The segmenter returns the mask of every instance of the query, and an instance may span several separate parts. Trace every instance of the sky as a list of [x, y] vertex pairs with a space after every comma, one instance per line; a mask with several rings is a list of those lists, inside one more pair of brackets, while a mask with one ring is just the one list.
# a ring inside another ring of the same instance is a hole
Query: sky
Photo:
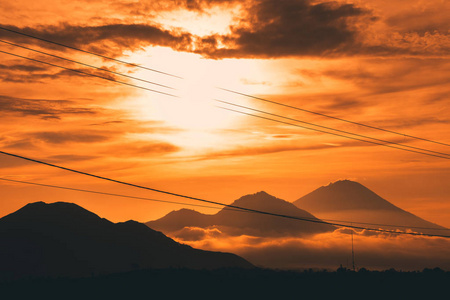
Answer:
[[[0, 52], [0, 150], [103, 176], [167, 191], [228, 203], [244, 195], [263, 190], [279, 198], [292, 202], [319, 187], [341, 179], [350, 179], [361, 183], [392, 203], [429, 221], [450, 227], [450, 160], [362, 142], [239, 113], [224, 108], [250, 113], [256, 113], [215, 99], [319, 125], [443, 153], [450, 153], [449, 146], [410, 138], [415, 136], [450, 144], [450, 59], [449, 1], [396, 0], [342, 1], [273, 0], [249, 1], [192, 0], [134, 1], [124, 0], [54, 1], [0, 0], [0, 26], [149, 68], [157, 72], [111, 61], [0, 29], [0, 50], [17, 56]], [[143, 222], [159, 218], [182, 205], [91, 194], [1, 181], [0, 217], [8, 214], [31, 202], [74, 202], [114, 222], [132, 219]], [[0, 155], [0, 178], [194, 204], [197, 202], [132, 188]], [[316, 112], [401, 133], [397, 135], [265, 102], [222, 89], [227, 89]], [[116, 72], [110, 73], [4, 43], [5, 41]], [[80, 71], [75, 72], [19, 57], [26, 57]], [[258, 113], [263, 116], [299, 125], [305, 124]], [[204, 213], [216, 213], [215, 209], [195, 208]], [[110, 81], [79, 73], [107, 77]]]

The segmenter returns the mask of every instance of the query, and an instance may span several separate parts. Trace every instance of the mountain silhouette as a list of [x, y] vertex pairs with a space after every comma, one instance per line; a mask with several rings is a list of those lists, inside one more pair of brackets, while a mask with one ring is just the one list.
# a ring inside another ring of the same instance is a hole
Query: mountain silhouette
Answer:
[[141, 223], [130, 221], [122, 223], [113, 223], [94, 214], [74, 204], [61, 202], [49, 204], [38, 202], [27, 205], [15, 212], [0, 219], [0, 278], [17, 278], [31, 276], [89, 276], [93, 274], [102, 274], [148, 268], [177, 268], [210, 269], [229, 267], [252, 268], [251, 264], [242, 258], [233, 254], [199, 250], [186, 245], [177, 243], [160, 232], [153, 230]]
[[293, 202], [296, 206], [311, 212], [320, 218], [358, 222], [395, 225], [397, 226], [362, 225], [366, 227], [389, 229], [394, 230], [398, 229], [405, 230], [403, 226], [416, 227], [425, 227], [433, 229], [410, 228], [412, 231], [430, 234], [443, 234], [443, 227], [420, 218], [392, 204], [367, 188], [359, 183], [348, 180], [341, 180], [321, 187]]
[[[292, 235], [296, 236], [301, 235], [332, 231], [336, 228], [327, 224], [302, 221], [250, 212], [241, 211], [229, 207], [225, 207], [216, 214], [212, 215], [203, 214], [193, 210], [183, 209], [177, 211], [173, 211], [158, 220], [147, 222], [146, 225], [169, 234], [176, 232], [189, 227], [214, 228], [231, 235], [249, 235], [266, 237], [267, 236], [287, 236]], [[320, 221], [311, 214], [304, 210], [298, 208], [293, 204], [270, 195], [262, 191], [257, 193], [244, 196], [233, 202], [231, 205], [267, 212], [309, 219], [315, 221]]]

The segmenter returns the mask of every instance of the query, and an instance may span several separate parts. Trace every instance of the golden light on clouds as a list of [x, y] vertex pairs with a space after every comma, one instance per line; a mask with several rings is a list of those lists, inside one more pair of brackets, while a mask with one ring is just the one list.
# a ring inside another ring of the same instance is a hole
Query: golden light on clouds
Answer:
[[[298, 269], [314, 268], [335, 270], [340, 265], [350, 268], [352, 260], [351, 251], [352, 247], [350, 234], [343, 230], [306, 237], [294, 237], [266, 238], [250, 236], [229, 236], [215, 229], [189, 228], [190, 236], [186, 231], [184, 236], [174, 237], [177, 241], [189, 244], [194, 247], [216, 251], [233, 251], [260, 266], [277, 268]], [[364, 267], [373, 270], [383, 270], [391, 268], [406, 271], [421, 270], [432, 265], [447, 269], [450, 264], [447, 239], [403, 236], [390, 236], [374, 234], [367, 232], [357, 232], [354, 236], [355, 261], [358, 268]]]

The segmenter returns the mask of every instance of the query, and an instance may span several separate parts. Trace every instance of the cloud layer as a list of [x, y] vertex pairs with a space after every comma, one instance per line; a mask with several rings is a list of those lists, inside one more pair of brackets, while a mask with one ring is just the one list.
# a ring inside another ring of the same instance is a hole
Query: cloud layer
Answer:
[[[232, 252], [244, 257], [254, 264], [265, 267], [300, 269], [304, 268], [335, 269], [341, 265], [351, 267], [351, 237], [348, 231], [340, 229], [330, 233], [320, 234], [312, 237], [300, 238], [266, 238], [247, 236], [229, 236], [220, 232], [215, 228], [204, 229], [198, 228], [187, 228], [173, 236], [176, 240], [205, 250], [224, 251]], [[450, 240], [442, 238], [432, 238], [397, 235], [388, 235], [362, 231], [354, 233], [354, 240], [355, 262], [358, 268], [363, 268], [378, 270], [393, 268], [400, 270], [420, 270], [427, 268], [439, 267], [450, 271]]]
[[[318, 2], [307, 0], [254, 0], [250, 1], [164, 1], [156, 5], [147, 5], [138, 3], [116, 2], [111, 7], [115, 8], [117, 14], [126, 13], [138, 18], [131, 22], [129, 18], [111, 20], [107, 19], [97, 21], [95, 25], [62, 23], [57, 25], [42, 25], [35, 27], [19, 27], [5, 24], [1, 26], [35, 36], [76, 47], [103, 54], [118, 56], [127, 50], [135, 51], [148, 46], [158, 46], [169, 47], [177, 51], [194, 52], [209, 58], [268, 58], [291, 57], [326, 57], [366, 55], [372, 56], [423, 55], [446, 55], [450, 49], [450, 38], [448, 28], [440, 13], [436, 22], [429, 22], [431, 13], [440, 11], [434, 6], [424, 7], [420, 19], [417, 12], [380, 16], [378, 11], [368, 4], [364, 6], [350, 3], [328, 2]], [[209, 35], [199, 36], [190, 32], [189, 28], [169, 27], [151, 21], [160, 12], [177, 12], [184, 10], [200, 17], [215, 7], [223, 7], [235, 12], [235, 18], [229, 26], [227, 34], [213, 33]], [[7, 31], [0, 30], [0, 37], [20, 42], [35, 43], [47, 48], [54, 48], [58, 46], [27, 38]], [[412, 20], [419, 18], [420, 22], [414, 26]]]

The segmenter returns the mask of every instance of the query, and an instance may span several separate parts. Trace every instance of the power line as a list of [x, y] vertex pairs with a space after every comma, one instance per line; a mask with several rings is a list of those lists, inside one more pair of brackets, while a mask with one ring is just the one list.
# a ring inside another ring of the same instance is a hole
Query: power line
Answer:
[[137, 188], [151, 191], [197, 201], [217, 205], [224, 206], [245, 211], [267, 215], [303, 221], [341, 227], [372, 231], [395, 234], [402, 234], [420, 236], [439, 237], [450, 238], [450, 236], [443, 235], [429, 234], [410, 232], [402, 232], [390, 230], [369, 228], [360, 226], [347, 225], [331, 222], [327, 222], [317, 219], [314, 220], [305, 218], [286, 215], [264, 211], [242, 207], [235, 205], [228, 205], [220, 202], [208, 200], [200, 198], [167, 191], [145, 186], [135, 184], [90, 173], [53, 164], [39, 160], [3, 151], [0, 151], [0, 154], [2, 154], [13, 157], [52, 167], [83, 175], [116, 183]]
[[[301, 120], [283, 116], [276, 114], [268, 112], [237, 104], [217, 99], [214, 99], [214, 101], [238, 107], [257, 112], [262, 113], [281, 118], [301, 123], [318, 127], [335, 131], [343, 133], [370, 139], [385, 143], [398, 145], [404, 147], [419, 150], [425, 151], [438, 154], [448, 156], [450, 156], [450, 154], [439, 152], [418, 147], [411, 146], [399, 143], [397, 143], [376, 138], [374, 138], [364, 135], [354, 133], [325, 126], [319, 125], [313, 123], [307, 122]], [[315, 130], [311, 128], [307, 128], [307, 129]]]
[[[352, 121], [347, 119], [337, 117], [309, 110], [294, 106], [289, 105], [279, 102], [255, 96], [225, 88], [219, 87], [215, 87], [221, 90], [250, 98], [261, 101], [282, 106], [289, 108], [294, 109], [312, 114], [345, 122], [360, 126], [390, 133], [414, 139], [416, 139], [446, 146], [450, 146], [450, 144], [419, 137], [398, 132], [371, 125], [364, 124], [359, 122]], [[172, 74], [149, 68], [139, 65], [99, 54], [63, 44], [29, 34], [18, 31], [0, 26], [0, 29], [49, 43], [86, 53], [131, 66], [136, 67], [170, 76], [181, 79], [185, 78]]]
[[83, 189], [68, 187], [53, 185], [24, 181], [10, 179], [4, 178], [0, 178], [0, 180], [12, 182], [17, 183], [32, 185], [44, 187], [61, 189], [65, 190], [97, 194], [118, 197], [134, 199], [149, 201], [173, 204], [185, 205], [205, 208], [222, 209], [222, 207], [216, 207], [204, 205], [187, 203], [171, 201], [144, 197], [140, 197], [120, 194], [103, 192]]
[[148, 91], [161, 94], [168, 96], [179, 98], [180, 97], [172, 94], [159, 91], [140, 86], [121, 81], [116, 80], [111, 78], [105, 77], [99, 75], [93, 74], [70, 68], [39, 60], [23, 56], [0, 50], [0, 53], [8, 54], [9, 55], [14, 56], [32, 61], [64, 69], [74, 72], [86, 75], [95, 77], [114, 82], [129, 86], [130, 86]]
[[[255, 212], [244, 211], [227, 207], [216, 207], [189, 203], [164, 200], [142, 197], [133, 196], [120, 194], [103, 192], [83, 189], [68, 187], [53, 185], [24, 181], [10, 179], [4, 178], [0, 178], [0, 180], [24, 184], [53, 188], [61, 189], [73, 191], [98, 194], [102, 195], [111, 196], [134, 199], [150, 201], [158, 202], [181, 205], [185, 205], [199, 207], [215, 209], [223, 209], [227, 210], [243, 212], [248, 213], [253, 213]], [[322, 221], [333, 222], [349, 223], [352, 225], [353, 223], [358, 224], [379, 226], [392, 227], [404, 228], [409, 229], [417, 229], [440, 230], [450, 230], [450, 229], [444, 228], [421, 227], [415, 226], [398, 225], [388, 224], [372, 223], [349, 221], [339, 220], [325, 219], [321, 219]], [[306, 219], [314, 220], [318, 218], [313, 218], [303, 217]]]
[[99, 70], [106, 72], [136, 80], [166, 88], [170, 89], [175, 90], [175, 88], [165, 85], [150, 81], [136, 77], [121, 73], [110, 70], [104, 68], [98, 67], [88, 64], [74, 60], [59, 56], [48, 53], [31, 48], [20, 45], [6, 41], [2, 40], [0, 40], [0, 42], [25, 49], [56, 58], [71, 62], [82, 65]]
[[[215, 101], [262, 113], [298, 122], [343, 133], [370, 139], [385, 143], [388, 143], [386, 144], [370, 142], [366, 140], [354, 138], [345, 135], [332, 133], [327, 131], [319, 130], [309, 127], [296, 125], [284, 122], [286, 124], [306, 129], [334, 135], [347, 138], [393, 148], [416, 153], [442, 158], [450, 159], [442, 156], [443, 155], [450, 156], [449, 154], [426, 149], [383, 140], [345, 131], [316, 124], [282, 116], [275, 114], [263, 111], [221, 100], [213, 99]], [[175, 95], [150, 89], [140, 86], [97, 75], [81, 71], [34, 59], [26, 57], [3, 51], [0, 51], [7, 54], [37, 62], [61, 68], [86, 75], [95, 77], [127, 85], [133, 87], [174, 97], [179, 97]], [[433, 153], [440, 154], [436, 155], [419, 151], [410, 150], [398, 147], [386, 145], [388, 144], [393, 144], [413, 149], [425, 151]], [[99, 68], [84, 63], [57, 56], [56, 57], [97, 69]], [[48, 55], [53, 56], [54, 55], [18, 45], [16, 46], [20, 47]], [[228, 110], [245, 114], [256, 117], [256, 115], [245, 113], [230, 109]], [[130, 77], [121, 73], [111, 71], [112, 73], [124, 76]], [[275, 121], [274, 119], [259, 117], [268, 120]], [[17, 45], [13, 43], [5, 42], [12, 45]], [[103, 69], [99, 69], [109, 72], [109, 70]], [[140, 80], [139, 78], [131, 77], [132, 78]]]
[[436, 141], [429, 139], [418, 137], [390, 130], [378, 127], [357, 122], [325, 114], [309, 110], [294, 106], [271, 100], [266, 99], [259, 97], [220, 87], [215, 87], [221, 90], [243, 96], [273, 104], [305, 112], [312, 114], [318, 115], [329, 118], [349, 123], [356, 125], [365, 127], [382, 131], [406, 137], [425, 141], [442, 145], [450, 147], [450, 145], [442, 142]]
[[373, 144], [392, 148], [410, 152], [431, 156], [450, 160], [450, 157], [447, 157], [419, 151], [402, 148], [387, 144], [384, 144], [353, 137], [347, 136], [340, 134], [326, 131], [314, 128], [304, 126], [287, 122], [266, 117], [254, 114], [244, 112], [224, 107], [218, 106], [216, 107], [233, 112], [242, 114], [250, 116], [283, 124], [297, 127], [301, 128], [315, 131], [329, 134], [342, 137]]
[[139, 65], [121, 60], [110, 57], [100, 54], [85, 50], [75, 47], [45, 39], [21, 32], [0, 26], [0, 29], [21, 35], [26, 36], [31, 38], [49, 43], [67, 48], [74, 50], [75, 50], [89, 54], [109, 60], [121, 63], [126, 65], [143, 69], [154, 72], [173, 77], [181, 79], [183, 79], [182, 77], [172, 74], [154, 69], [148, 68], [144, 66]]

